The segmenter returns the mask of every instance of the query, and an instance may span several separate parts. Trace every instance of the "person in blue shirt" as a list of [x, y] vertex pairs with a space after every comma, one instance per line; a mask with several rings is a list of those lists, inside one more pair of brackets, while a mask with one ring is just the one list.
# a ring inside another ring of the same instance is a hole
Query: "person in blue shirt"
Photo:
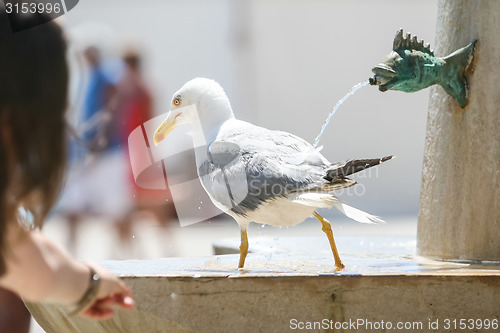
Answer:
[[116, 140], [108, 136], [110, 135], [108, 130], [111, 119], [111, 113], [113, 108], [113, 102], [116, 92], [115, 86], [111, 78], [107, 75], [101, 62], [101, 58], [99, 50], [93, 46], [89, 46], [83, 53], [85, 59], [89, 66], [89, 74], [87, 88], [85, 95], [83, 106], [81, 122], [82, 126], [82, 138], [91, 151], [97, 151], [109, 148], [110, 142]]

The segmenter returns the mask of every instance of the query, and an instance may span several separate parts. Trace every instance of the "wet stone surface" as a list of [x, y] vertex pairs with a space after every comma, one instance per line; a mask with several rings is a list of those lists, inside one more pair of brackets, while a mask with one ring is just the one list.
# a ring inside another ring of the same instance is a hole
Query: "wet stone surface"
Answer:
[[215, 253], [236, 253], [231, 254], [194, 258], [177, 258], [121, 261], [103, 261], [103, 265], [112, 271], [124, 277], [142, 276], [223, 277], [273, 276], [355, 275], [445, 275], [449, 274], [478, 275], [500, 275], [500, 264], [495, 262], [450, 262], [419, 257], [415, 255], [415, 240], [412, 236], [390, 237], [367, 237], [346, 236], [337, 238], [337, 244], [346, 269], [340, 272], [335, 272], [333, 257], [326, 237], [257, 237], [252, 240], [244, 270], [237, 270], [239, 239], [233, 238], [220, 240], [214, 243]]
[[[34, 317], [46, 331], [55, 333], [104, 332], [286, 332], [290, 331], [292, 323], [315, 321], [332, 324], [364, 321], [371, 324], [407, 322], [419, 324], [419, 331], [443, 332], [443, 322], [455, 318], [498, 319], [500, 292], [500, 266], [493, 263], [479, 264], [436, 261], [415, 256], [415, 236], [374, 236], [367, 237], [357, 236], [335, 237], [346, 269], [335, 273], [332, 255], [326, 237], [253, 237], [244, 270], [237, 270], [239, 254], [231, 254], [191, 258], [170, 258], [143, 260], [102, 260], [101, 264], [122, 277], [131, 288], [137, 307], [131, 311], [118, 310], [112, 320], [97, 322], [69, 315], [64, 308], [49, 304], [27, 304]], [[237, 252], [239, 239], [230, 238], [215, 242], [214, 246], [218, 252]], [[356, 328], [355, 332], [373, 332], [371, 327], [363, 325]], [[436, 321], [441, 324], [436, 328], [428, 326]], [[329, 327], [326, 331], [354, 331], [350, 330], [336, 330]]]

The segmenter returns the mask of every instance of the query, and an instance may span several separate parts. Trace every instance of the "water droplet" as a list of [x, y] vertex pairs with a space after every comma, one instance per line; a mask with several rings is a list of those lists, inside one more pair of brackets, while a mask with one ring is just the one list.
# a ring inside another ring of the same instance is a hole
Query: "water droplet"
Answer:
[[132, 235], [132, 238], [135, 238], [135, 235]]
[[200, 210], [201, 208], [199, 205], [198, 209]]
[[170, 297], [174, 300], [176, 300], [177, 296], [176, 293], [171, 293]]
[[261, 228], [264, 228], [265, 226], [266, 225], [262, 225]]

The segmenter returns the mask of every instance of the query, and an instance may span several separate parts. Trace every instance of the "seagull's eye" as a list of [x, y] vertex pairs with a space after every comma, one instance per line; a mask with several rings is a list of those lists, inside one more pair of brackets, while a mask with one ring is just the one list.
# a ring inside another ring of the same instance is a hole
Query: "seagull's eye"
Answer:
[[177, 98], [174, 99], [172, 103], [176, 106], [179, 106], [181, 103], [181, 99], [177, 97]]

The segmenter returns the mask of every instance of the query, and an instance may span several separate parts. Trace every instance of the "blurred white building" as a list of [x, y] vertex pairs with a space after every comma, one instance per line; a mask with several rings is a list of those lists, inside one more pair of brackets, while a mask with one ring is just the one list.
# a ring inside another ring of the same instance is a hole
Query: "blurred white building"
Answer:
[[[379, 1], [279, 0], [212, 0], [151, 0], [143, 1], [121, 0], [84, 0], [64, 17], [63, 23], [70, 33], [90, 28], [107, 55], [118, 55], [123, 48], [132, 43], [144, 50], [147, 76], [155, 94], [156, 114], [168, 112], [171, 95], [187, 81], [198, 76], [214, 78], [225, 88], [237, 117], [268, 128], [288, 131], [313, 142], [327, 116], [335, 104], [353, 85], [366, 80], [372, 75], [371, 70], [391, 49], [394, 35], [399, 27], [433, 44], [437, 5], [435, 0], [412, 1], [390, 0]], [[396, 159], [355, 178], [360, 182], [357, 189], [344, 194], [341, 199], [359, 208], [381, 216], [396, 215], [417, 215], [428, 99], [428, 91], [409, 94], [394, 92], [380, 93], [376, 87], [365, 87], [353, 96], [340, 108], [322, 137], [323, 154], [332, 161], [395, 155]], [[169, 141], [190, 140], [183, 133], [175, 133]]]

